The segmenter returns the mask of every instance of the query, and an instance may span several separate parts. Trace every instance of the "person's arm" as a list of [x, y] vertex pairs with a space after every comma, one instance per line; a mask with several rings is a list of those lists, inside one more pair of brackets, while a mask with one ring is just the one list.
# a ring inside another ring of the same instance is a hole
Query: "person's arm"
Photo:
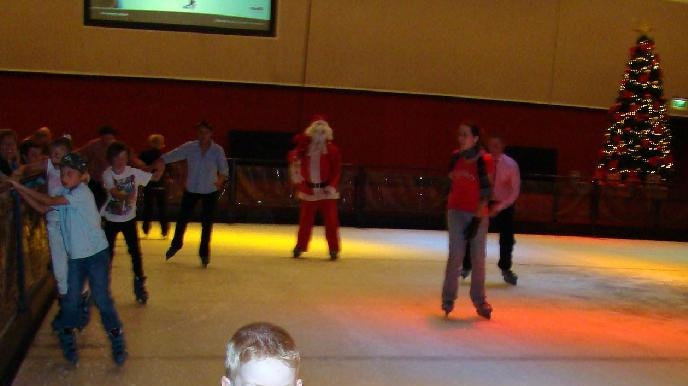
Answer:
[[30, 197], [38, 203], [42, 205], [47, 207], [60, 205], [68, 205], [69, 201], [63, 196], [52, 197], [44, 193], [28, 188], [20, 183], [16, 181], [12, 180], [8, 180], [17, 191], [24, 197]]
[[219, 149], [218, 154], [216, 161], [218, 172], [218, 177], [215, 184], [218, 189], [223, 189], [224, 185], [228, 178], [229, 173], [229, 169], [227, 160], [226, 156], [222, 147], [218, 145]]
[[188, 142], [162, 155], [161, 158], [164, 162], [166, 164], [187, 159], [188, 155], [188, 150], [190, 146], [191, 146], [193, 142]]
[[151, 165], [152, 169], [152, 173], [151, 180], [156, 182], [161, 180], [159, 179], [161, 179], [165, 169], [165, 164], [163, 160], [160, 165], [157, 160], [153, 165]]
[[32, 163], [20, 165], [18, 169], [14, 172], [21, 176], [26, 176], [35, 174], [46, 171], [48, 159], [46, 159]]

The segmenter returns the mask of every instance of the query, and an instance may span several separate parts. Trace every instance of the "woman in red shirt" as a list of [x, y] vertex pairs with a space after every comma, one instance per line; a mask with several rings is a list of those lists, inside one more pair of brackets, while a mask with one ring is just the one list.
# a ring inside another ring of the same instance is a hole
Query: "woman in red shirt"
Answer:
[[479, 316], [490, 319], [492, 311], [491, 305], [486, 301], [485, 290], [485, 267], [486, 239], [489, 222], [488, 205], [491, 194], [491, 187], [494, 174], [494, 164], [490, 155], [481, 149], [479, 144], [480, 130], [475, 124], [460, 124], [458, 137], [459, 147], [452, 155], [450, 167], [451, 190], [448, 197], [447, 214], [449, 241], [449, 254], [446, 268], [442, 294], [442, 308], [447, 316], [453, 309], [458, 290], [458, 281], [460, 268], [465, 257], [466, 243], [470, 242], [470, 256], [473, 267], [471, 281], [470, 296]]

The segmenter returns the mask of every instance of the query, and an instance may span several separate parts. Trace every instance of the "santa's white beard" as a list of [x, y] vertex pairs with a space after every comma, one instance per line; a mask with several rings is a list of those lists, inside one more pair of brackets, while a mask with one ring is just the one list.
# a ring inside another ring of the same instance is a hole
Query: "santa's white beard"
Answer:
[[311, 142], [309, 145], [308, 155], [312, 157], [327, 153], [326, 142], [325, 137], [313, 137]]

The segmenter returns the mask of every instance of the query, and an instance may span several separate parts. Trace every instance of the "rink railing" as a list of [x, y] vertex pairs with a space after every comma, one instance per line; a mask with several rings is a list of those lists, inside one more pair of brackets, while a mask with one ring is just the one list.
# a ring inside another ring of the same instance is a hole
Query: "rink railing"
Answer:
[[[7, 190], [8, 185], [0, 186], [0, 273], [0, 349], [0, 384], [6, 384], [16, 370], [53, 297], [52, 293], [54, 286], [49, 270], [49, 256], [47, 234], [43, 215], [27, 207], [19, 198], [16, 192]], [[25, 180], [28, 184], [35, 182], [36, 178]]]
[[[521, 193], [516, 205], [516, 219], [519, 232], [688, 240], [688, 194], [676, 186], [664, 184], [605, 185], [595, 181], [574, 176], [534, 175], [523, 175]], [[446, 171], [410, 168], [367, 167], [352, 165], [344, 165], [341, 176], [339, 210], [342, 223], [348, 226], [441, 229], [445, 227], [445, 206], [449, 183]], [[218, 220], [229, 222], [258, 222], [293, 223], [297, 221], [298, 201], [289, 179], [286, 162], [239, 159], [229, 159], [230, 178], [218, 206]], [[172, 215], [181, 198], [186, 172], [184, 163], [171, 165], [166, 176]]]

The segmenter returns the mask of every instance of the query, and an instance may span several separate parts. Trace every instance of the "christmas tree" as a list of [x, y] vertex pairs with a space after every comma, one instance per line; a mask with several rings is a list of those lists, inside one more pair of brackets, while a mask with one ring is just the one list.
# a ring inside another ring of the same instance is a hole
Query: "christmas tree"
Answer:
[[667, 123], [666, 100], [663, 96], [663, 86], [662, 73], [658, 55], [654, 53], [655, 42], [644, 33], [630, 50], [630, 59], [627, 64], [616, 102], [609, 110], [610, 125], [605, 135], [605, 142], [600, 152], [597, 175], [601, 179], [616, 179], [629, 182], [645, 180], [651, 175], [655, 175], [664, 181], [672, 174], [673, 166], [670, 146], [671, 133]]

